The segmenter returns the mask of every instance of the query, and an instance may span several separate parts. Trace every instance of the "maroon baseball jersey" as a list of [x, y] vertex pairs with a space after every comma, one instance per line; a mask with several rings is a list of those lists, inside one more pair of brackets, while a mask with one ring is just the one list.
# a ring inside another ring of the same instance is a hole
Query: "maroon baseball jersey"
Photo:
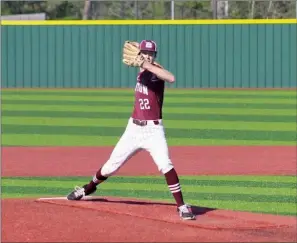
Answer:
[[135, 88], [135, 94], [134, 109], [132, 114], [132, 118], [142, 120], [153, 120], [162, 119], [162, 108], [163, 104], [164, 92], [165, 82], [157, 77], [156, 75], [146, 70], [139, 73], [137, 77], [137, 82]]

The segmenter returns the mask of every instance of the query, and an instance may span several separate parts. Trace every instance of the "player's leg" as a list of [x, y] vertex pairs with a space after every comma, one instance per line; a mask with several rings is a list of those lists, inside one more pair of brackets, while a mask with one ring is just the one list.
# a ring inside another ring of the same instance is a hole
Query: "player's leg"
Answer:
[[158, 126], [155, 130], [152, 135], [145, 143], [144, 149], [148, 151], [153, 159], [159, 170], [165, 177], [168, 187], [174, 198], [181, 218], [186, 219], [195, 219], [195, 215], [191, 212], [191, 208], [184, 202], [182, 191], [178, 175], [171, 160], [169, 156], [169, 152], [167, 143], [164, 131], [162, 126]]
[[99, 184], [105, 181], [111, 176], [117, 172], [126, 162], [140, 150], [139, 144], [140, 144], [139, 138], [135, 129], [134, 124], [129, 123], [124, 133], [119, 140], [113, 150], [109, 158], [103, 165], [95, 174], [90, 182], [82, 187], [76, 187], [75, 190], [70, 193], [67, 197], [68, 200], [80, 200], [84, 196], [89, 195], [95, 192], [97, 188], [98, 184]]
[[108, 179], [108, 177], [109, 177], [116, 173], [124, 164], [126, 162], [140, 150], [139, 145], [136, 143], [131, 143], [131, 136], [123, 136], [118, 142], [112, 152], [109, 158], [103, 165], [96, 173], [93, 177], [89, 184], [85, 185], [85, 191], [86, 195], [88, 195], [94, 192], [95, 192], [97, 186]]

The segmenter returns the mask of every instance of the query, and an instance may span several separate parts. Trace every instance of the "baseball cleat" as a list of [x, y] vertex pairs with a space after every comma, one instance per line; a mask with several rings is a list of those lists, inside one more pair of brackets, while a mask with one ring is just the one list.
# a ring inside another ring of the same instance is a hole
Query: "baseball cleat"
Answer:
[[181, 219], [186, 220], [195, 220], [196, 218], [194, 214], [192, 213], [191, 208], [189, 205], [185, 204], [177, 208], [177, 210]]
[[96, 188], [93, 188], [90, 192], [86, 192], [85, 189], [87, 186], [87, 184], [82, 187], [76, 186], [74, 190], [75, 191], [73, 191], [69, 194], [67, 195], [67, 199], [70, 200], [79, 200], [83, 198], [84, 196], [94, 193], [96, 190]]

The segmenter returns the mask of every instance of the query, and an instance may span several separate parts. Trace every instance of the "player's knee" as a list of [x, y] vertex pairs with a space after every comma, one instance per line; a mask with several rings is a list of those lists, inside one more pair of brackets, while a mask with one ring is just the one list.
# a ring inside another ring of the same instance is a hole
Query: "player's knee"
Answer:
[[120, 167], [120, 164], [118, 163], [114, 163], [109, 160], [110, 161], [108, 161], [102, 166], [101, 171], [102, 176], [107, 177], [111, 176], [117, 172]]
[[170, 160], [169, 162], [163, 165], [159, 166], [159, 171], [163, 174], [165, 174], [175, 167], [173, 165]]

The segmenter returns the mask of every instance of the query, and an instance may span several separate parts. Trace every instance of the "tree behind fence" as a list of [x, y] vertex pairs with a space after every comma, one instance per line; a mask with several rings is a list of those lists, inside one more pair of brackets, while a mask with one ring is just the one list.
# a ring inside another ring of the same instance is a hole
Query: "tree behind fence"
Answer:
[[8, 1], [2, 2], [2, 15], [9, 14], [15, 14], [36, 13], [45, 12], [48, 19], [139, 19], [170, 19], [174, 16], [174, 19], [208, 19], [217, 18], [222, 19], [226, 18], [231, 19], [245, 19], [249, 18], [256, 19], [271, 18], [269, 19], [292, 18], [297, 18], [296, 13], [297, 9], [295, 0], [277, 1], [273, 0], [259, 1], [237, 0], [233, 1], [215, 0], [186, 1], [176, 0], [173, 2], [169, 0], [147, 1], [143, 0], [113, 1], [90, 0], [74, 1], [60, 1]]

